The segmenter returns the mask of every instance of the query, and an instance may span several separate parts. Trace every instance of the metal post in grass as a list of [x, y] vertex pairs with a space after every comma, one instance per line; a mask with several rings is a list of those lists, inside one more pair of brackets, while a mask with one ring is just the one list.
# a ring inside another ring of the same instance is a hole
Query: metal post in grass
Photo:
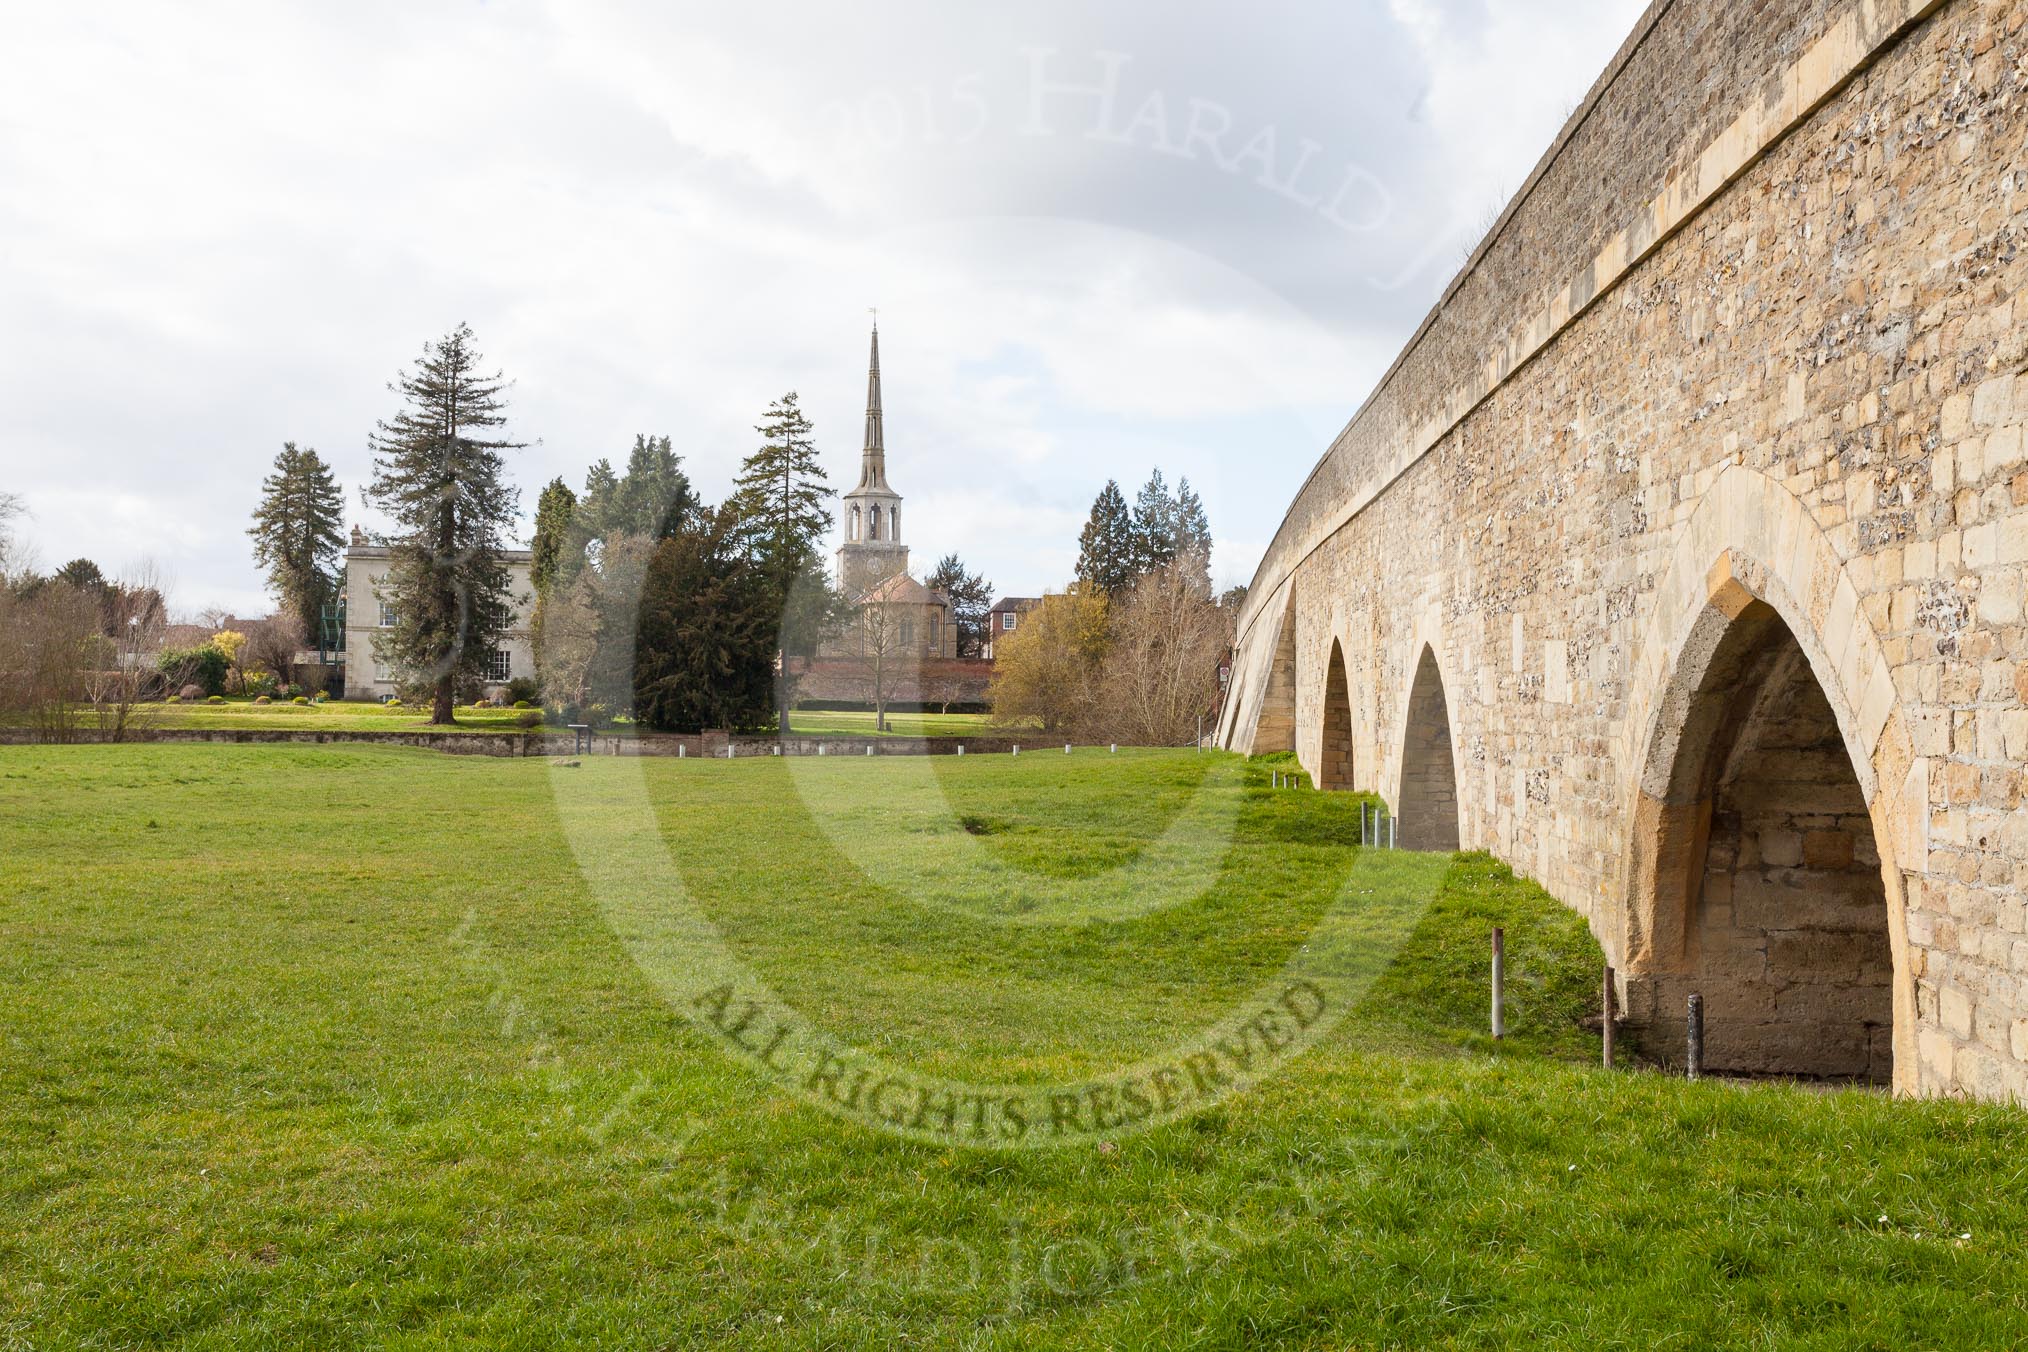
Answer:
[[1686, 1037], [1686, 1070], [1688, 1079], [1697, 1080], [1701, 1078], [1703, 1067], [1704, 1037], [1704, 1016], [1703, 999], [1700, 993], [1691, 993], [1688, 998]]
[[1390, 850], [1398, 848], [1398, 818], [1390, 815], [1387, 819], [1388, 831], [1388, 846]]
[[1603, 969], [1602, 988], [1602, 1063], [1604, 1068], [1609, 1070], [1614, 1067], [1614, 1049], [1616, 997], [1613, 966], [1606, 964]]
[[1495, 926], [1492, 931], [1491, 946], [1491, 1034], [1496, 1039], [1502, 1039], [1504, 1035], [1504, 928]]

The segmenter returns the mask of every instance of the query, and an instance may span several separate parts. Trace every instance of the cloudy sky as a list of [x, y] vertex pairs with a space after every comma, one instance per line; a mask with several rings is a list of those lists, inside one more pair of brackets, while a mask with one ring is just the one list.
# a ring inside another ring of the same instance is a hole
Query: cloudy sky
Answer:
[[952, 548], [1010, 593], [1064, 582], [1089, 500], [1109, 476], [1131, 491], [1155, 465], [1198, 486], [1212, 514], [1221, 584], [1248, 580], [1292, 493], [1638, 17], [1640, 0], [1373, 0], [1343, 4], [701, 5], [507, 2], [301, 5], [8, 4], [0, 62], [0, 487], [26, 496], [26, 535], [46, 567], [83, 554], [115, 572], [149, 560], [170, 580], [177, 610], [264, 605], [243, 532], [263, 473], [284, 439], [316, 447], [335, 465], [360, 523], [371, 426], [395, 407], [386, 383], [432, 337], [468, 320], [489, 360], [514, 379], [512, 431], [534, 444], [511, 459], [526, 510], [553, 475], [578, 484], [592, 459], [623, 456], [637, 431], [670, 434], [707, 498], [722, 495], [770, 398], [798, 389], [838, 487], [856, 478], [869, 306], [881, 312], [889, 461], [919, 573]]

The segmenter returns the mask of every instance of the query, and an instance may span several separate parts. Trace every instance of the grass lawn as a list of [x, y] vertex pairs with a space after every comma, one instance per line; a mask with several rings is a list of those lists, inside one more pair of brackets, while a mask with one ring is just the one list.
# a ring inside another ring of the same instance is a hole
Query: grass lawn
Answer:
[[[0, 1347], [992, 1347], [2002, 1347], [2028, 1340], [2028, 1115], [2010, 1108], [1598, 1071], [1584, 1030], [1599, 956], [1579, 920], [1487, 858], [1364, 854], [1349, 844], [1356, 799], [1269, 788], [1267, 767], [1213, 754], [697, 761], [588, 757], [579, 767], [367, 747], [142, 746], [0, 747]], [[716, 944], [834, 1036], [925, 1073], [1040, 1087], [1161, 1053], [1299, 964], [1345, 960], [1371, 987], [1320, 1042], [1247, 1089], [1169, 1125], [1011, 1151], [899, 1140], [784, 1090], [657, 992], [667, 969], [635, 962], [675, 893], [644, 873], [638, 914], [602, 886], [664, 842]], [[1510, 1038], [1482, 1036], [1486, 930], [1508, 929]]]
[[[229, 697], [222, 706], [199, 702], [145, 706], [150, 727], [354, 731], [418, 731], [428, 728], [428, 706], [414, 703], [391, 707], [369, 701], [331, 701], [299, 706], [283, 699], [262, 707], [243, 697]], [[985, 714], [890, 712], [888, 732], [877, 733], [871, 711], [810, 710], [793, 713], [792, 726], [797, 734], [849, 736], [927, 736], [1000, 735]], [[432, 731], [520, 731], [521, 709], [458, 707], [456, 728]], [[630, 725], [622, 724], [605, 730], [605, 735], [630, 735]]]
[[1002, 735], [1002, 730], [992, 727], [989, 714], [890, 712], [887, 717], [889, 728], [888, 734], [875, 733], [875, 715], [870, 711], [848, 710], [798, 710], [791, 713], [791, 726], [796, 734], [854, 736], [890, 735], [908, 737], [927, 736]]
[[299, 705], [283, 699], [261, 707], [244, 696], [235, 696], [216, 706], [203, 701], [143, 706], [146, 725], [167, 728], [332, 731], [519, 731], [522, 709], [457, 707], [455, 728], [429, 728], [430, 707], [417, 703], [392, 707], [371, 701], [336, 701]]

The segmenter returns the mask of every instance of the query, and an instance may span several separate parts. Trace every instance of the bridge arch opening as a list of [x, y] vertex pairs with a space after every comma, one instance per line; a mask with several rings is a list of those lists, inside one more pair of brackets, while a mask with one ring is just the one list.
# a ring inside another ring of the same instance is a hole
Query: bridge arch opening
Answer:
[[1706, 1067], [1720, 1071], [1890, 1083], [1893, 1069], [1894, 977], [1886, 887], [1868, 803], [1831, 702], [1792, 630], [1772, 606], [1752, 598], [1727, 619], [1714, 610], [1704, 636], [1685, 650], [1687, 669], [1664, 702], [1654, 767], [1660, 798], [1644, 802], [1637, 828], [1650, 861], [1638, 876], [1653, 893], [1639, 908], [1650, 918], [1646, 943], [1662, 1050], [1672, 1047], [1688, 993], [1704, 997]]
[[1321, 732], [1322, 738], [1317, 785], [1322, 790], [1351, 790], [1354, 779], [1353, 726], [1347, 669], [1339, 642], [1333, 639], [1326, 675]]
[[1410, 849], [1454, 851], [1460, 847], [1459, 810], [1449, 713], [1442, 677], [1432, 648], [1425, 644], [1421, 652], [1410, 693], [1405, 725], [1400, 787], [1395, 810], [1400, 822], [1400, 845]]

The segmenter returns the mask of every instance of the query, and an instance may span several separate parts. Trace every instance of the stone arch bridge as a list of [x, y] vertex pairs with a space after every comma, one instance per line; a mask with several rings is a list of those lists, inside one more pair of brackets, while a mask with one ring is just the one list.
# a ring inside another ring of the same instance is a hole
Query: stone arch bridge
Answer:
[[1243, 616], [1220, 740], [1238, 751], [1293, 750], [1321, 787], [1378, 791], [1397, 811], [1406, 844], [1491, 850], [1585, 915], [1624, 979], [1624, 1007], [1663, 1051], [1680, 1042], [1684, 996], [1705, 995], [1709, 1064], [1728, 1070], [1874, 1079], [1906, 1092], [2028, 1098], [2028, 635], [2022, 605], [2028, 561], [2028, 299], [2015, 301], [2028, 269], [2028, 8], [1992, 0], [1657, 0], [1425, 324], [1306, 480], [1259, 567]]

